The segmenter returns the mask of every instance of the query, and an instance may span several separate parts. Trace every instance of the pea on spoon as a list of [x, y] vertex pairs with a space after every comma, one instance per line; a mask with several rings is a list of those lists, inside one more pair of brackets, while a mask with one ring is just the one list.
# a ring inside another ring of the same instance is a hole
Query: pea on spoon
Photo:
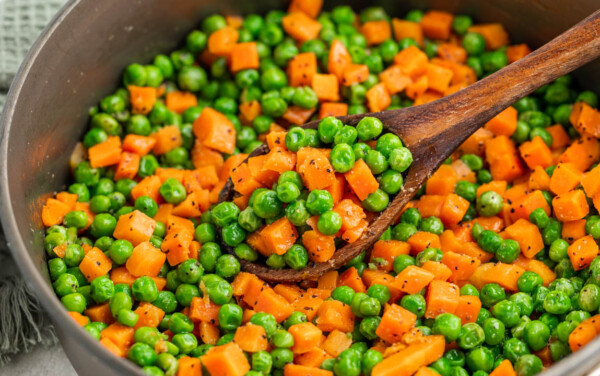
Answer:
[[[413, 154], [413, 162], [407, 173], [404, 185], [385, 210], [372, 221], [360, 239], [353, 243], [344, 245], [336, 251], [333, 257], [326, 262], [310, 264], [302, 270], [284, 269], [272, 269], [266, 265], [240, 259], [242, 269], [272, 283], [289, 283], [315, 279], [327, 272], [341, 267], [353, 258], [368, 250], [398, 216], [402, 209], [413, 197], [418, 190], [445, 160], [472, 134], [489, 120], [519, 99], [528, 95], [537, 89], [597, 58], [600, 54], [600, 14], [599, 10], [532, 53], [487, 77], [454, 94], [423, 105], [380, 112], [339, 117], [343, 124], [354, 126], [366, 116], [378, 118], [383, 122], [384, 130], [398, 136]], [[230, 178], [220, 194], [219, 202], [230, 201], [235, 197], [235, 192]], [[268, 153], [269, 147], [265, 144], [253, 151], [249, 157]], [[304, 128], [317, 129], [319, 120], [304, 124]], [[222, 244], [227, 251], [234, 255], [232, 247]]]

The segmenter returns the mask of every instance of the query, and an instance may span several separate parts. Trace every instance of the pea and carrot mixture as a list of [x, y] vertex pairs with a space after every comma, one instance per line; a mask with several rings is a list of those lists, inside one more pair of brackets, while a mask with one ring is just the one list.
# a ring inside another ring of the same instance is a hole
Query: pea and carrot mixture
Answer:
[[[71, 160], [74, 181], [67, 190], [48, 198], [42, 210], [49, 273], [54, 289], [72, 318], [111, 352], [140, 366], [146, 374], [160, 376], [267, 376], [515, 375], [532, 376], [590, 342], [600, 331], [600, 214], [600, 117], [596, 93], [577, 90], [570, 76], [562, 77], [509, 107], [472, 135], [434, 175], [375, 244], [344, 267], [298, 285], [271, 285], [240, 269], [239, 259], [257, 260], [260, 254], [271, 268], [303, 269], [308, 263], [329, 260], [337, 246], [357, 240], [376, 213], [386, 208], [390, 198], [402, 188], [402, 175], [412, 158], [399, 139], [382, 131], [382, 124], [369, 116], [355, 127], [346, 126], [334, 117], [422, 104], [451, 94], [531, 52], [526, 44], [511, 44], [502, 24], [473, 24], [471, 17], [432, 10], [390, 16], [379, 6], [356, 12], [344, 5], [322, 13], [320, 0], [292, 0], [288, 12], [272, 11], [263, 16], [209, 16], [187, 38], [182, 48], [168, 55], [157, 55], [150, 65], [132, 64], [125, 69], [122, 86], [90, 111], [91, 125]], [[219, 193], [230, 177], [239, 195], [233, 201], [217, 204]], [[265, 141], [270, 147], [269, 154], [244, 160]], [[296, 127], [321, 118], [317, 131]]]
[[273, 268], [289, 267], [297, 270], [306, 267], [308, 262], [325, 262], [333, 258], [337, 244], [353, 243], [360, 238], [369, 225], [367, 215], [383, 211], [389, 204], [390, 196], [400, 191], [403, 183], [402, 173], [412, 164], [412, 154], [393, 133], [382, 134], [383, 124], [375, 117], [365, 117], [354, 127], [345, 125], [335, 117], [326, 117], [320, 121], [317, 130], [295, 127], [286, 132], [272, 132], [267, 135], [268, 154], [251, 157], [231, 171], [231, 178], [235, 189], [240, 195], [232, 202], [223, 202], [214, 207], [212, 214], [215, 224], [222, 228], [222, 239], [240, 258], [252, 261], [257, 259], [256, 251], [266, 257], [266, 264]]

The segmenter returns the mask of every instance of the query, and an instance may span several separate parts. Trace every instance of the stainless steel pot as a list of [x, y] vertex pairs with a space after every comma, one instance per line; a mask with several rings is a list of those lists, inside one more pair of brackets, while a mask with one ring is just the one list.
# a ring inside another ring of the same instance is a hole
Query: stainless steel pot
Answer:
[[[119, 82], [123, 68], [131, 62], [148, 62], [156, 54], [174, 49], [205, 15], [215, 12], [234, 14], [266, 11], [275, 8], [284, 8], [287, 1], [277, 0], [243, 1], [239, 0], [72, 0], [59, 13], [31, 49], [14, 82], [0, 123], [3, 127], [0, 152], [0, 214], [9, 245], [21, 271], [52, 318], [62, 344], [75, 369], [82, 375], [142, 375], [140, 371], [128, 361], [114, 357], [71, 320], [52, 290], [43, 249], [43, 230], [40, 215], [44, 200], [54, 192], [64, 188], [70, 179], [68, 165], [70, 152], [86, 130], [88, 118], [87, 110], [115, 88]], [[385, 6], [391, 15], [402, 15], [410, 8], [435, 8], [473, 15], [479, 22], [497, 21], [505, 25], [514, 41], [528, 43], [534, 47], [539, 46], [596, 10], [600, 5], [599, 0], [463, 0], [442, 0], [368, 1], [347, 0], [343, 1], [326, 1], [326, 8], [343, 3], [350, 4], [357, 8], [378, 4]], [[600, 338], [548, 370], [546, 375], [580, 375], [588, 372], [600, 362]], [[582, 87], [600, 91], [600, 60], [579, 70], [576, 74]]]

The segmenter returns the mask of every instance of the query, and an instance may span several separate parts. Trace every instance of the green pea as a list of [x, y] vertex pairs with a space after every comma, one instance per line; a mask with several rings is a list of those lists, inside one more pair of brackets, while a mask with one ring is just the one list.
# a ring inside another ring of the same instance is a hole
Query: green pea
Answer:
[[223, 227], [222, 232], [222, 238], [225, 243], [230, 246], [234, 247], [243, 242], [246, 236], [245, 230], [241, 226], [239, 223], [235, 222], [234, 223], [230, 223]]
[[433, 233], [437, 235], [439, 235], [444, 231], [444, 227], [442, 221], [438, 218], [433, 216], [425, 218], [421, 222], [421, 226], [420, 226], [422, 231]]
[[415, 225], [407, 223], [400, 223], [392, 228], [392, 238], [396, 240], [406, 241], [419, 230], [417, 228]]
[[164, 199], [169, 203], [178, 204], [185, 200], [187, 196], [185, 188], [179, 181], [174, 178], [169, 178], [163, 183], [159, 189], [159, 192]]
[[520, 253], [520, 249], [519, 244], [515, 241], [510, 239], [506, 239], [501, 242], [500, 247], [496, 251], [496, 258], [501, 262], [507, 263], [511, 263], [518, 258]]
[[402, 297], [400, 304], [402, 307], [415, 314], [419, 318], [423, 317], [425, 313], [426, 309], [426, 303], [425, 299], [422, 295], [418, 294], [410, 294]]
[[286, 182], [278, 185], [276, 190], [278, 199], [285, 203], [289, 203], [296, 200], [300, 197], [300, 188], [295, 184], [291, 182]]
[[93, 300], [98, 303], [103, 303], [111, 299], [115, 293], [114, 283], [106, 276], [102, 276], [95, 279], [91, 282], [90, 286], [91, 288], [90, 293]]
[[107, 213], [102, 213], [97, 215], [96, 215], [90, 227], [90, 234], [95, 237], [98, 238], [105, 236], [111, 236], [116, 226], [117, 222], [115, 218], [111, 215]]
[[538, 351], [544, 348], [547, 344], [550, 337], [550, 330], [546, 324], [537, 320], [535, 320], [528, 323], [525, 327], [523, 339], [533, 351]]
[[214, 225], [210, 223], [202, 223], [196, 227], [195, 232], [195, 239], [202, 244], [210, 242], [214, 242], [216, 238], [216, 230]]
[[399, 147], [401, 148], [394, 149], [390, 152], [389, 159], [389, 164], [391, 168], [399, 172], [403, 172], [407, 170], [410, 165], [412, 164], [413, 160], [412, 154], [409, 149], [404, 147]]
[[139, 301], [148, 302], [152, 302], [157, 298], [158, 294], [158, 290], [156, 284], [152, 278], [145, 276], [137, 278], [132, 285], [132, 294], [135, 299]]
[[159, 291], [157, 298], [151, 303], [161, 309], [168, 314], [172, 313], [176, 310], [178, 302], [175, 294], [170, 291]]
[[370, 146], [364, 143], [360, 142], [358, 143], [353, 144], [353, 150], [355, 154], [355, 158], [356, 160], [361, 159], [365, 159], [367, 155], [369, 150], [371, 150]]
[[292, 245], [284, 255], [284, 260], [287, 265], [291, 268], [296, 270], [300, 270], [306, 267], [309, 260], [308, 255], [308, 251], [301, 245], [296, 244]]
[[357, 355], [357, 351], [353, 349], [346, 349], [336, 358], [334, 362], [333, 371], [335, 375], [356, 376], [360, 375], [361, 369], [361, 357]]
[[333, 143], [335, 136], [343, 127], [343, 125], [341, 121], [334, 117], [329, 116], [322, 119], [319, 123], [317, 131], [320, 140], [325, 143]]
[[381, 318], [377, 316], [371, 316], [363, 319], [360, 323], [359, 329], [361, 334], [366, 338], [370, 340], [373, 340], [377, 338], [376, 330], [381, 320]]
[[579, 305], [582, 310], [589, 312], [593, 312], [597, 310], [600, 305], [600, 287], [594, 284], [586, 284], [582, 289], [579, 295], [578, 300]]
[[72, 275], [67, 273], [62, 273], [56, 280], [53, 284], [54, 290], [59, 297], [62, 297], [72, 293], [75, 293], [79, 287], [79, 283], [76, 277]]
[[240, 264], [238, 260], [234, 256], [230, 255], [223, 255], [218, 258], [216, 265], [216, 271], [217, 275], [227, 279], [231, 278], [238, 274], [240, 270]]
[[293, 325], [308, 322], [308, 320], [305, 314], [301, 312], [295, 311], [284, 321], [284, 328], [288, 329]]
[[498, 345], [504, 341], [505, 331], [505, 327], [504, 323], [496, 318], [487, 318], [483, 323], [483, 329], [485, 337], [485, 342], [487, 345], [494, 346]]
[[373, 117], [365, 117], [360, 120], [356, 127], [358, 135], [358, 138], [362, 141], [368, 141], [377, 138], [381, 134], [383, 130], [383, 126], [382, 122], [378, 119]]
[[199, 254], [199, 260], [201, 264], [205, 271], [210, 272], [214, 272], [216, 267], [217, 260], [221, 255], [221, 251], [220, 246], [216, 243], [210, 242], [202, 245]]
[[503, 198], [497, 193], [493, 191], [486, 191], [481, 194], [477, 199], [477, 210], [480, 215], [487, 217], [495, 216], [497, 214], [502, 210], [503, 204]]
[[271, 351], [271, 355], [273, 362], [273, 366], [277, 368], [283, 368], [287, 364], [293, 362], [293, 355], [292, 351], [286, 348], [276, 348]]
[[402, 187], [403, 183], [403, 178], [401, 173], [397, 171], [389, 169], [391, 170], [387, 170], [380, 175], [378, 179], [379, 180], [380, 188], [385, 192], [390, 195], [398, 193]]
[[174, 335], [172, 339], [172, 343], [179, 349], [180, 353], [185, 354], [189, 353], [198, 346], [198, 342], [196, 336], [191, 333], [179, 333]]
[[354, 290], [351, 287], [347, 286], [339, 286], [332, 291], [331, 297], [336, 300], [340, 301], [348, 305], [350, 305], [355, 294]]
[[443, 256], [443, 254], [440, 249], [436, 248], [429, 247], [420, 252], [419, 253], [416, 258], [416, 262], [418, 266], [422, 266], [425, 262], [430, 261], [440, 262]]
[[259, 351], [254, 353], [253, 353], [251, 358], [252, 370], [257, 372], [261, 375], [265, 374], [270, 374], [273, 366], [273, 356], [266, 351]]
[[548, 293], [545, 298], [543, 304], [544, 309], [549, 313], [556, 314], [563, 314], [568, 312], [571, 307], [571, 300], [564, 292], [555, 290]]
[[185, 307], [190, 306], [191, 302], [194, 297], [200, 297], [201, 295], [199, 290], [196, 285], [187, 284], [179, 282], [179, 283], [175, 289], [175, 297], [179, 304]]
[[258, 217], [266, 219], [273, 218], [277, 217], [283, 210], [282, 203], [277, 196], [276, 192], [271, 190], [267, 190], [261, 192], [257, 194], [252, 205], [255, 213]]
[[436, 317], [432, 329], [432, 333], [442, 335], [445, 337], [447, 343], [454, 341], [459, 337], [461, 329], [461, 320], [456, 316], [450, 313], [442, 313]]
[[353, 148], [347, 144], [344, 143], [335, 145], [331, 151], [329, 159], [330, 159], [332, 165], [336, 171], [340, 173], [344, 173], [349, 171], [353, 168], [355, 161], [355, 156]]
[[240, 212], [239, 208], [234, 203], [230, 202], [223, 202], [215, 206], [212, 210], [212, 219], [214, 223], [218, 226], [223, 227], [228, 224], [236, 221]]
[[[463, 46], [469, 55], [478, 55], [482, 54], [485, 50], [486, 44], [485, 40], [481, 34], [474, 32], [467, 32], [463, 38], [463, 43], [462, 41]], [[488, 70], [490, 69], [485, 69]]]
[[207, 290], [209, 297], [215, 304], [220, 305], [227, 303], [232, 297], [233, 293], [231, 285], [225, 280], [221, 280], [207, 286]]
[[289, 348], [293, 346], [294, 344], [294, 338], [290, 333], [285, 330], [281, 329], [278, 329], [273, 335], [271, 341], [275, 347], [282, 348]]
[[531, 376], [535, 375], [539, 373], [543, 370], [543, 364], [541, 360], [536, 356], [532, 354], [524, 354], [516, 360], [515, 366], [515, 370], [518, 375], [527, 376]]
[[501, 301], [505, 299], [506, 295], [505, 296], [505, 291], [499, 284], [495, 283], [489, 283], [484, 285], [481, 289], [481, 293], [480, 295], [482, 303], [485, 307], [490, 307]]
[[376, 191], [370, 194], [366, 199], [362, 201], [362, 206], [367, 210], [373, 212], [380, 212], [384, 210], [388, 205], [390, 200], [389, 196], [386, 192], [381, 189], [377, 189]]
[[371, 349], [369, 349], [364, 352], [361, 363], [361, 367], [362, 373], [366, 376], [370, 376], [373, 368], [379, 363], [383, 360], [383, 355], [378, 351]]
[[62, 274], [66, 273], [67, 268], [65, 263], [62, 259], [58, 258], [56, 258], [48, 260], [48, 266], [52, 281], [56, 281]]
[[492, 370], [494, 363], [494, 359], [492, 353], [488, 348], [484, 347], [479, 347], [470, 351], [467, 355], [466, 359], [466, 363], [469, 369], [474, 372], [477, 371], [482, 371], [489, 372]]
[[157, 357], [156, 351], [149, 345], [144, 343], [136, 343], [131, 346], [128, 352], [127, 356], [129, 360], [142, 367], [152, 366], [156, 361]]
[[478, 245], [486, 252], [491, 253], [495, 253], [502, 243], [503, 240], [501, 236], [491, 230], [484, 230], [480, 235], [477, 241]]

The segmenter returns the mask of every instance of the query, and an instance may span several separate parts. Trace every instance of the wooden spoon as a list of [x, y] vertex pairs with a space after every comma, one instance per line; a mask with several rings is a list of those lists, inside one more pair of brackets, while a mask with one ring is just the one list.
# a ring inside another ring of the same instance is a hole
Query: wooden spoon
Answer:
[[[376, 117], [382, 121], [386, 130], [399, 136], [412, 153], [414, 161], [408, 171], [403, 188], [393, 199], [388, 207], [371, 222], [367, 231], [354, 243], [345, 245], [336, 251], [332, 259], [326, 262], [309, 264], [304, 270], [273, 269], [261, 264], [240, 260], [243, 269], [269, 282], [281, 283], [315, 279], [327, 272], [341, 267], [350, 260], [371, 247], [398, 215], [402, 209], [437, 168], [473, 133], [489, 120], [516, 101], [543, 86], [600, 56], [600, 9], [534, 52], [487, 77], [454, 94], [423, 105], [374, 113], [338, 117], [345, 124], [355, 126], [365, 116]], [[219, 196], [220, 202], [232, 200], [234, 196], [233, 185], [230, 178]], [[250, 157], [267, 153], [268, 145], [262, 145], [253, 152]], [[305, 128], [317, 129], [318, 121], [306, 123]], [[224, 244], [226, 250], [233, 254], [232, 248]]]

